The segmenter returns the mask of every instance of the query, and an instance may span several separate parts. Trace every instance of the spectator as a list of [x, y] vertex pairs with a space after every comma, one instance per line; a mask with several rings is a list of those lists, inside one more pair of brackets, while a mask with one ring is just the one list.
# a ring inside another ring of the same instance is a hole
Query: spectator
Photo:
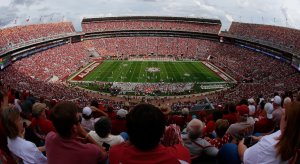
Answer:
[[180, 127], [175, 124], [171, 124], [168, 126], [166, 126], [164, 134], [161, 140], [161, 144], [167, 147], [169, 146], [173, 146], [177, 144], [183, 144], [183, 139], [182, 141]]
[[[263, 133], [265, 134], [270, 133], [274, 130], [274, 123], [272, 119], [274, 117], [272, 116], [273, 110], [273, 105], [270, 103], [266, 103], [264, 107], [265, 113], [266, 111], [266, 116], [263, 116], [259, 118], [258, 119], [255, 123], [254, 128], [254, 133]], [[263, 134], [259, 134], [259, 135], [263, 135]]]
[[92, 112], [93, 112], [91, 108], [92, 107], [84, 107], [82, 111], [82, 117], [83, 119], [81, 120], [81, 124], [83, 128], [89, 132], [89, 131], [94, 130], [94, 126], [95, 122], [99, 120], [99, 118], [95, 119], [93, 117]]
[[189, 151], [180, 144], [175, 145], [171, 147], [165, 147], [159, 143], [162, 136], [165, 130], [165, 119], [163, 113], [156, 107], [152, 105], [148, 104], [139, 104], [132, 109], [129, 113], [127, 117], [127, 125], [130, 143], [124, 143], [119, 145], [113, 146], [110, 150], [109, 155], [110, 153], [109, 159], [110, 163], [145, 163], [143, 162], [152, 163], [190, 163]]
[[274, 110], [272, 114], [273, 116], [273, 120], [275, 124], [275, 130], [278, 130], [279, 128], [281, 118], [284, 112], [284, 110], [281, 106], [281, 102], [282, 100], [280, 96], [276, 96], [274, 97], [273, 106]]
[[129, 112], [123, 109], [119, 109], [117, 112], [117, 116], [115, 120], [112, 120], [112, 132], [110, 132], [114, 135], [118, 135], [122, 132], [126, 132], [127, 131], [126, 122], [126, 116], [128, 113]]
[[36, 136], [44, 143], [46, 135], [51, 131], [56, 131], [51, 121], [47, 119], [46, 114], [47, 107], [46, 104], [42, 103], [35, 103], [32, 108], [33, 108], [32, 111], [33, 118], [29, 127], [30, 128], [31, 128]]
[[236, 107], [234, 103], [230, 103], [225, 106], [226, 108], [227, 106], [227, 109], [229, 113], [230, 114], [224, 115], [223, 114], [223, 119], [224, 119], [228, 120], [230, 124], [233, 124], [237, 122], [238, 115], [236, 109]]
[[255, 123], [252, 117], [248, 117], [249, 113], [249, 110], [247, 105], [239, 105], [241, 106], [237, 106], [236, 109], [238, 112], [239, 118], [237, 123], [230, 125], [226, 133], [229, 133], [233, 139], [233, 142], [236, 143], [244, 137], [252, 135], [252, 134], [254, 130], [254, 123]]
[[249, 115], [252, 116], [256, 113], [255, 102], [253, 98], [249, 99], [248, 100], [249, 106], [248, 104], [249, 111]]
[[[79, 117], [78, 108], [74, 103], [68, 102], [62, 102], [57, 104], [53, 109], [50, 117], [58, 133], [52, 132], [48, 133], [46, 137], [46, 146], [48, 161], [49, 164], [64, 163], [95, 163], [104, 162], [107, 157], [105, 150], [97, 144], [88, 134], [83, 128], [80, 123]], [[92, 143], [84, 144], [75, 139], [78, 137], [84, 137], [87, 141]]]
[[231, 138], [231, 136], [227, 133], [226, 135], [226, 132], [229, 126], [229, 122], [227, 120], [223, 119], [220, 119], [216, 121], [216, 127], [215, 131], [217, 136], [215, 137], [217, 138], [211, 139], [206, 137], [205, 139], [212, 145], [219, 149], [225, 144], [229, 142]]
[[200, 157], [206, 155], [213, 156], [213, 157], [217, 155], [218, 151], [218, 149], [205, 140], [201, 138], [202, 136], [204, 125], [200, 120], [196, 119], [192, 119], [188, 124], [186, 129], [185, 129], [183, 134], [182, 137], [184, 144], [184, 146], [188, 148], [191, 156], [194, 157]]
[[[300, 128], [298, 125], [298, 121], [300, 118], [300, 102], [294, 102], [288, 106], [286, 111], [282, 114], [280, 125], [280, 130], [272, 134], [264, 136], [260, 139], [258, 143], [249, 148], [244, 145], [244, 139], [239, 142], [238, 149], [239, 154], [242, 161], [246, 164], [251, 163], [251, 164], [262, 163], [294, 163], [299, 162], [300, 144], [299, 135], [300, 137]], [[298, 161], [296, 161], [297, 159], [298, 156]]]
[[[94, 128], [95, 126], [95, 131], [90, 131], [89, 134], [98, 144], [98, 145], [106, 148], [106, 151], [108, 151], [111, 146], [119, 144], [125, 141], [125, 139], [120, 135], [112, 135], [111, 133], [112, 125], [110, 120], [108, 117], [102, 116], [104, 117], [100, 117], [99, 120], [95, 123]], [[125, 135], [127, 135], [126, 133]], [[124, 136], [124, 133], [123, 134]]]
[[14, 107], [7, 107], [2, 110], [1, 117], [2, 123], [4, 126], [7, 136], [7, 145], [9, 149], [17, 158], [26, 164], [32, 163], [39, 164], [47, 163], [47, 158], [43, 155], [41, 151], [44, 151], [45, 149], [46, 148], [42, 147], [37, 148], [35, 144], [24, 139], [23, 139], [25, 131], [25, 129], [23, 126], [23, 120], [20, 116], [20, 114], [19, 110]]

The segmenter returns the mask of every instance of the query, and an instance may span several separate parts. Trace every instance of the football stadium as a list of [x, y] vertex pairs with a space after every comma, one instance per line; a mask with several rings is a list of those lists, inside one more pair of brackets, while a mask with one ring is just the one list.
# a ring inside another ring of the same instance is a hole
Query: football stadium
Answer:
[[299, 163], [300, 131], [298, 124], [300, 117], [300, 29], [260, 23], [247, 23], [236, 20], [231, 23], [228, 29], [224, 30], [222, 20], [217, 18], [175, 16], [125, 16], [85, 17], [80, 20], [81, 31], [76, 30], [76, 25], [70, 21], [44, 22], [36, 23], [29, 20], [24, 24], [0, 28], [0, 74], [1, 124], [0, 128], [1, 140], [0, 163], [144, 163]]

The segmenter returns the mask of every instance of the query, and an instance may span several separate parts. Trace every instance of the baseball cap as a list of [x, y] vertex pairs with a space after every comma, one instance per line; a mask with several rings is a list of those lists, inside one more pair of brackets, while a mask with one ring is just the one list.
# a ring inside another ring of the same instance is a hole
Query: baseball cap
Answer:
[[84, 107], [82, 113], [83, 114], [87, 116], [90, 116], [92, 112], [92, 109], [89, 107]]
[[267, 114], [267, 118], [270, 119], [272, 119], [273, 105], [270, 103], [266, 103], [264, 107], [264, 111], [265, 110]]

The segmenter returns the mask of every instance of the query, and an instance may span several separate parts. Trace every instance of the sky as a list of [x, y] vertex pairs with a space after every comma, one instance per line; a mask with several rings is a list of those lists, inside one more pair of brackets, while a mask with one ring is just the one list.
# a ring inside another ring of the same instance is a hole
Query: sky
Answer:
[[228, 29], [232, 21], [263, 24], [268, 24], [287, 27], [300, 29], [300, 10], [298, 9], [300, 5], [300, 0], [0, 0], [0, 28], [37, 23], [42, 23], [66, 21], [71, 21], [74, 25], [77, 31], [81, 31], [80, 23], [83, 18], [115, 16], [171, 16], [205, 18], [221, 19], [222, 24], [222, 30]]

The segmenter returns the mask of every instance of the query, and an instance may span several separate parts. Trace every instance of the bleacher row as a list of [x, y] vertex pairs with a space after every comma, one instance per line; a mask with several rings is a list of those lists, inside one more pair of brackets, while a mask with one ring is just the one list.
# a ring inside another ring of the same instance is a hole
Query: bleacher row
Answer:
[[14, 45], [34, 40], [42, 38], [46, 38], [63, 34], [73, 33], [76, 31], [75, 30], [71, 22], [61, 22], [57, 23], [39, 24], [28, 25], [22, 26], [17, 26], [9, 28], [0, 29], [0, 54], [10, 50]]
[[229, 32], [231, 34], [251, 39], [256, 39], [267, 42], [272, 43], [276, 45], [282, 46], [295, 52], [300, 52], [300, 30], [285, 27], [281, 27], [269, 25], [254, 24], [246, 23], [233, 22], [230, 27]]
[[168, 21], [163, 20], [159, 21], [151, 20], [122, 20], [120, 21], [97, 21], [85, 23], [82, 24], [83, 31], [86, 32], [95, 32], [112, 31], [133, 30], [161, 30], [182, 31], [198, 32], [205, 33], [212, 33], [217, 34], [219, 31], [221, 27], [219, 24], [198, 23], [194, 22]]
[[195, 39], [187, 38], [165, 37], [122, 37], [118, 38], [105, 38], [85, 41], [87, 45], [88, 49], [95, 48], [101, 56], [116, 56], [129, 57], [129, 55], [141, 55], [139, 54], [150, 55], [152, 54], [166, 56], [171, 55], [172, 57], [176, 57], [191, 58], [189, 59], [204, 57], [203, 54], [206, 54], [207, 48], [206, 46], [210, 44], [210, 41]]

